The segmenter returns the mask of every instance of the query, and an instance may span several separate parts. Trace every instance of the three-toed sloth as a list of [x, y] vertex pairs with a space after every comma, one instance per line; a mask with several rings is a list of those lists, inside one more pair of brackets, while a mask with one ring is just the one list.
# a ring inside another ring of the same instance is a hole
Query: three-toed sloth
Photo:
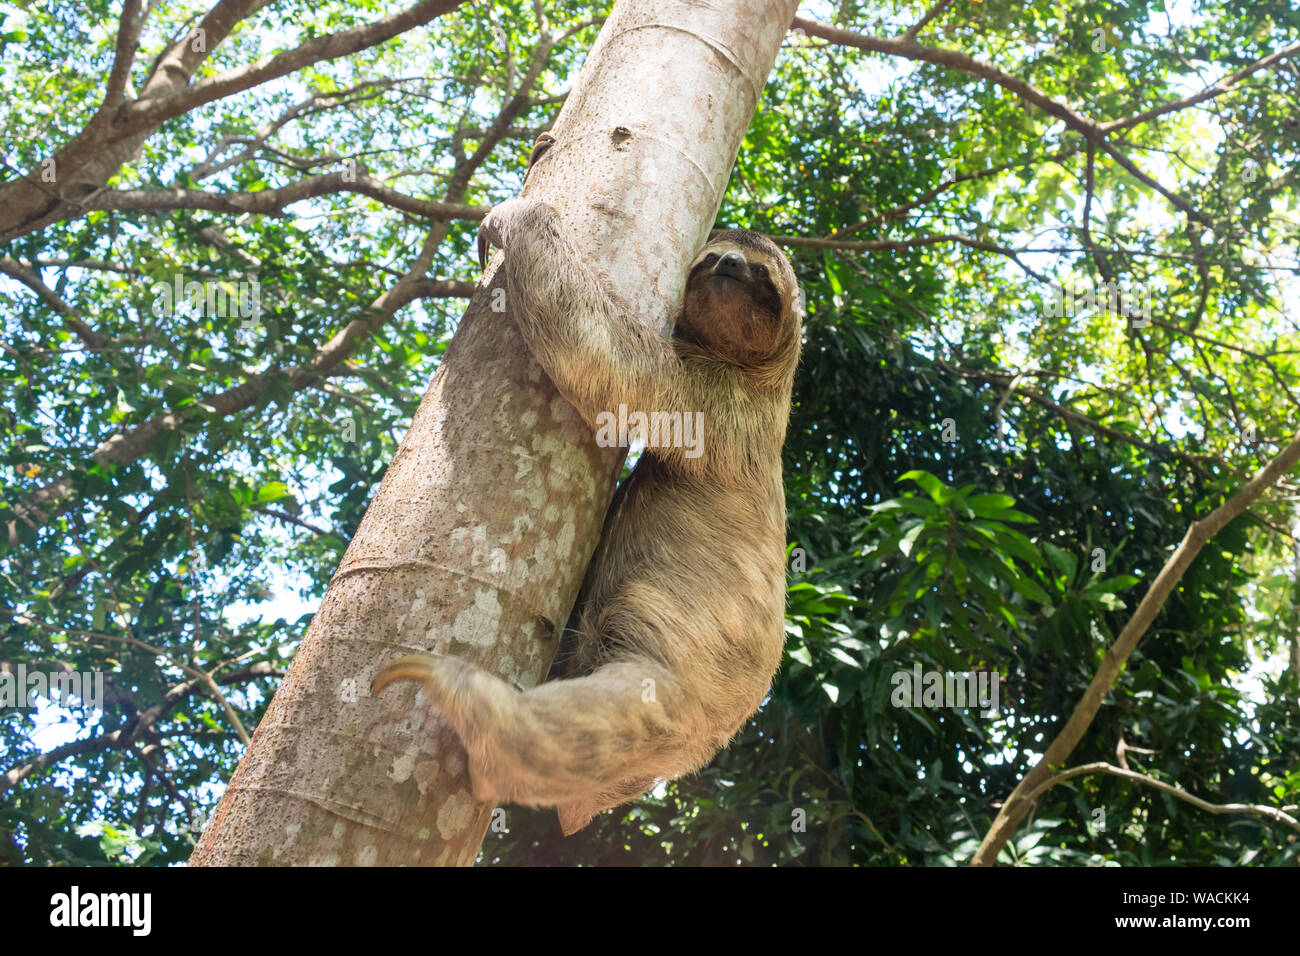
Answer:
[[372, 686], [376, 692], [394, 680], [420, 680], [427, 698], [453, 725], [467, 751], [473, 796], [482, 801], [556, 807], [566, 835], [584, 827], [596, 813], [642, 795], [659, 779], [671, 779], [698, 768], [728, 743], [759, 706], [782, 657], [785, 586], [785, 512], [781, 458], [801, 337], [801, 308], [794, 271], [780, 249], [763, 235], [737, 230], [717, 233], [692, 261], [672, 340], [666, 340], [629, 314], [570, 242], [555, 208], [534, 200], [514, 198], [492, 209], [478, 233], [481, 259], [490, 243], [505, 250], [497, 277], [530, 350], [559, 391], [592, 427], [623, 404], [633, 411], [703, 413], [703, 454], [661, 444], [646, 448], [611, 504], [583, 586], [567, 675], [522, 692], [467, 662], [431, 654], [405, 657], [380, 670]]

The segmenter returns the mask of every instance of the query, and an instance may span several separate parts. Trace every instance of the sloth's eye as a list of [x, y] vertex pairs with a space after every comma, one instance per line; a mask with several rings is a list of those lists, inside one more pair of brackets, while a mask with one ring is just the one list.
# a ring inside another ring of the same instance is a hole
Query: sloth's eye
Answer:
[[702, 264], [707, 266], [715, 263], [719, 258], [718, 254], [714, 253], [710, 253], [705, 258]]
[[768, 278], [768, 270], [766, 266], [760, 265], [755, 266], [755, 271], [758, 276], [762, 278]]

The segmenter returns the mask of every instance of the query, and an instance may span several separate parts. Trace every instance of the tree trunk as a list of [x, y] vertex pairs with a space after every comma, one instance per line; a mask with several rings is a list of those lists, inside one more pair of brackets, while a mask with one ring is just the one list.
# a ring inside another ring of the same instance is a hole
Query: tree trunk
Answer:
[[[464, 753], [448, 726], [409, 689], [372, 698], [368, 689], [375, 671], [400, 654], [426, 650], [462, 657], [526, 689], [544, 677], [596, 542], [624, 452], [596, 447], [592, 434], [532, 360], [509, 315], [493, 311], [487, 282], [475, 295], [293, 662], [191, 858], [191, 865], [302, 864], [468, 864], [473, 862], [493, 809], [470, 798]], [[593, 257], [602, 263], [641, 321], [665, 329], [683, 289], [685, 266], [709, 233], [739, 146], [798, 1], [739, 0], [707, 5], [681, 0], [618, 0], [552, 130], [556, 141], [529, 177], [527, 195], [551, 202]]]

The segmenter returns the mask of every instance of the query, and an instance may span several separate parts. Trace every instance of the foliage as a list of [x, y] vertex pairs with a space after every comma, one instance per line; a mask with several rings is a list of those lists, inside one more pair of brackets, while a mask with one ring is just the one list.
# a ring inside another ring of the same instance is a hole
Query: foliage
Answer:
[[[868, 246], [790, 247], [810, 308], [785, 459], [791, 556], [786, 659], [762, 711], [710, 766], [563, 840], [551, 812], [510, 809], [508, 833], [489, 832], [482, 859], [506, 864], [957, 865], [968, 860], [996, 810], [1080, 698], [1105, 649], [1189, 525], [1243, 480], [1296, 429], [1300, 347], [1295, 315], [1300, 76], [1292, 60], [1257, 72], [1213, 100], [1123, 128], [1107, 142], [1160, 186], [1156, 190], [1072, 127], [995, 83], [950, 66], [870, 54], [792, 34], [741, 151], [718, 223]], [[393, 312], [376, 306], [441, 227], [427, 277], [470, 281], [473, 220], [434, 221], [366, 194], [333, 190], [266, 216], [171, 206], [96, 208], [0, 243], [0, 259], [36, 273], [45, 293], [0, 270], [5, 345], [0, 358], [0, 661], [107, 675], [103, 709], [70, 703], [0, 710], [1, 771], [50, 760], [0, 795], [0, 861], [81, 865], [181, 863], [243, 749], [221, 704], [184, 667], [212, 672], [243, 725], [254, 728], [454, 329], [459, 300], [423, 293]], [[279, 189], [352, 161], [408, 197], [485, 205], [516, 191], [532, 138], [554, 118], [607, 5], [544, 3], [551, 31], [573, 31], [551, 51], [530, 102], [493, 134], [543, 30], [532, 2], [467, 5], [401, 37], [196, 108], [163, 123], [106, 183], [105, 191], [187, 189], [229, 194]], [[1289, 478], [1280, 493], [1228, 527], [1197, 560], [1134, 655], [1072, 760], [1114, 762], [1122, 740], [1130, 767], [1218, 803], [1300, 804], [1299, 619]], [[979, 58], [1098, 121], [1136, 116], [1296, 42], [1300, 13], [1281, 3], [1120, 4], [955, 0], [916, 39]], [[1287, 832], [1250, 815], [1210, 816], [1156, 791], [1107, 776], [1083, 776], [1046, 792], [1003, 856], [1019, 865], [1294, 864], [1300, 851]], [[2, 188], [87, 127], [104, 94], [119, 7], [0, 4]], [[214, 50], [199, 79], [397, 11], [399, 3], [267, 6]], [[895, 707], [894, 675], [914, 668], [999, 674], [1000, 709]], [[262, 288], [260, 322], [187, 305], [160, 310], [157, 284], [196, 279], [235, 294], [254, 272]], [[897, 35], [922, 17], [921, 5], [844, 3], [809, 13], [866, 34]], [[131, 84], [200, 7], [170, 3], [152, 8]], [[1116, 278], [1128, 300], [1151, 305], [1148, 326], [1098, 304]], [[21, 509], [37, 490], [63, 479], [66, 498], [37, 522]], [[122, 746], [91, 746], [154, 709], [157, 719]], [[127, 435], [140, 445], [117, 461], [95, 452]], [[343, 335], [348, 353], [326, 369], [312, 364]], [[1057, 287], [1098, 295], [1065, 309]]]

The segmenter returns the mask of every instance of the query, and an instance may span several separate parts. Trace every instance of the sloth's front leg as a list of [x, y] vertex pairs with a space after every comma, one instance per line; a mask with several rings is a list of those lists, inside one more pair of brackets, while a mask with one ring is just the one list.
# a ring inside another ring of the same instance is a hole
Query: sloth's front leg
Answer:
[[672, 387], [676, 369], [670, 345], [628, 313], [591, 262], [569, 240], [559, 213], [547, 203], [516, 197], [493, 208], [483, 220], [478, 237], [479, 260], [486, 261], [488, 249], [494, 245], [504, 249], [504, 258], [493, 283], [505, 289], [506, 306], [513, 315], [532, 353], [556, 386], [594, 429], [600, 412], [616, 412], [620, 404], [646, 412], [662, 407], [664, 392]]

